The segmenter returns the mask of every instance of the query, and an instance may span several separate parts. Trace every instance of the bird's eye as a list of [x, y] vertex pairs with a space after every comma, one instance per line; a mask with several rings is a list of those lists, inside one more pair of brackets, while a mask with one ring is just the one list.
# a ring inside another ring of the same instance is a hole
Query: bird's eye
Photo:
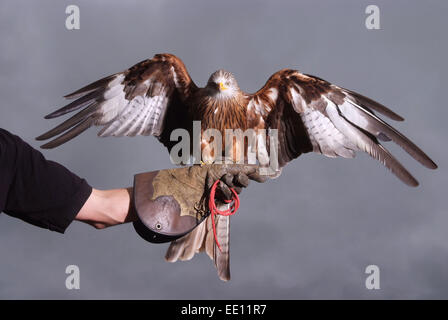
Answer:
[[230, 82], [228, 81], [226, 81], [225, 84], [226, 86], [230, 86]]

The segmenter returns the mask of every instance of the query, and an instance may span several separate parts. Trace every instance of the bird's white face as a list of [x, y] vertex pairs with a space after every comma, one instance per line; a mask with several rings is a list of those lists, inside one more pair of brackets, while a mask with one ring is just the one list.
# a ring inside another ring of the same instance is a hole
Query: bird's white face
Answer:
[[238, 93], [239, 89], [238, 85], [233, 75], [229, 72], [222, 70], [218, 70], [211, 75], [208, 81], [207, 86], [211, 91], [211, 95], [218, 99], [226, 99], [234, 97]]

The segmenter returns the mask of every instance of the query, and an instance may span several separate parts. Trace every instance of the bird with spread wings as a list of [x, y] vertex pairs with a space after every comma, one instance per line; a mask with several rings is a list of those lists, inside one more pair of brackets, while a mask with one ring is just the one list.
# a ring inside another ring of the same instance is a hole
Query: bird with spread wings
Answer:
[[[398, 122], [404, 119], [383, 105], [369, 98], [311, 75], [303, 74], [296, 70], [284, 69], [274, 73], [260, 90], [251, 95], [240, 90], [234, 75], [221, 69], [211, 75], [205, 87], [198, 87], [190, 77], [183, 62], [173, 54], [157, 54], [151, 59], [145, 60], [124, 71], [105, 77], [64, 97], [75, 101], [46, 116], [47, 120], [79, 110], [75, 115], [36, 139], [41, 140], [53, 139], [41, 148], [54, 148], [74, 138], [93, 125], [102, 127], [98, 133], [100, 137], [119, 136], [153, 135], [170, 150], [175, 142], [170, 140], [171, 132], [179, 127], [192, 132], [192, 121], [201, 121], [201, 131], [211, 128], [221, 131], [223, 138], [225, 129], [266, 129], [269, 136], [270, 129], [277, 129], [278, 145], [277, 155], [280, 168], [303, 153], [314, 152], [330, 157], [355, 158], [355, 151], [363, 151], [379, 161], [408, 186], [417, 186], [418, 182], [408, 171], [379, 141], [393, 141], [424, 166], [431, 169], [437, 168], [436, 164], [416, 145], [376, 114], [380, 114]], [[166, 257], [168, 261], [185, 260], [191, 259], [202, 247], [212, 229], [210, 219], [206, 219], [194, 231], [171, 244]], [[229, 278], [228, 261], [229, 217], [217, 216], [217, 227], [219, 240], [225, 250], [217, 256], [216, 246], [206, 251], [213, 260], [223, 259], [228, 262], [218, 272], [223, 280]], [[206, 149], [208, 141], [201, 141], [202, 150]]]

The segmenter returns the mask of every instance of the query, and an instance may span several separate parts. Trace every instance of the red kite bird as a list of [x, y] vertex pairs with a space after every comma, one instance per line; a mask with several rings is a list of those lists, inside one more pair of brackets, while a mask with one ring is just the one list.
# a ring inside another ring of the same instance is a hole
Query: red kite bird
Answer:
[[[204, 88], [197, 87], [190, 77], [183, 62], [172, 54], [157, 54], [151, 59], [145, 60], [124, 71], [108, 76], [66, 96], [74, 101], [62, 108], [46, 116], [46, 118], [55, 118], [76, 110], [83, 109], [58, 126], [37, 138], [38, 140], [55, 139], [43, 145], [42, 148], [54, 148], [72, 139], [93, 125], [102, 127], [98, 136], [123, 136], [154, 135], [170, 150], [175, 143], [169, 139], [171, 132], [178, 127], [191, 131], [193, 120], [201, 120], [201, 130], [212, 128], [220, 130], [224, 138], [224, 129], [278, 129], [278, 160], [280, 167], [304, 153], [313, 151], [331, 157], [353, 158], [356, 151], [363, 151], [378, 160], [408, 186], [417, 186], [418, 182], [379, 141], [394, 141], [425, 167], [435, 169], [436, 165], [425, 153], [407, 138], [376, 115], [375, 111], [396, 121], [403, 121], [401, 117], [386, 107], [362, 95], [330, 83], [314, 76], [303, 74], [296, 70], [284, 69], [272, 75], [262, 89], [251, 95], [241, 91], [232, 73], [221, 70], [213, 72]], [[166, 257], [170, 261], [190, 259], [203, 245], [211, 228], [210, 221], [205, 221], [190, 234], [172, 243]], [[218, 240], [222, 244], [228, 242], [228, 217], [219, 216], [217, 228], [225, 239]], [[229, 279], [227, 267], [218, 268], [221, 279]], [[206, 249], [207, 253], [217, 264], [214, 251]], [[202, 140], [202, 149], [207, 145]]]

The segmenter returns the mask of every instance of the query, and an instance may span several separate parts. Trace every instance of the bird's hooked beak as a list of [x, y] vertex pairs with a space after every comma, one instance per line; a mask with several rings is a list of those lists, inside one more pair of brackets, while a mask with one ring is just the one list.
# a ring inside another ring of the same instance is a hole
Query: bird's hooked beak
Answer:
[[229, 89], [222, 83], [224, 82], [220, 82], [218, 83], [220, 91], [223, 91]]

